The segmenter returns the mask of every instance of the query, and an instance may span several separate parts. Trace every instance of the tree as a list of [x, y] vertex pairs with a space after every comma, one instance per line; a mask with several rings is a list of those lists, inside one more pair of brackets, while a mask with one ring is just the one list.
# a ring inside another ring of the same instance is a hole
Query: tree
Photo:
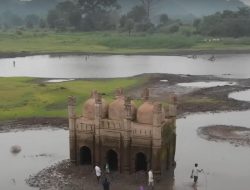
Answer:
[[132, 30], [134, 27], [134, 21], [132, 19], [128, 19], [126, 22], [126, 28], [128, 31], [130, 37]]
[[117, 9], [119, 6], [117, 2], [117, 0], [78, 0], [78, 3], [81, 7], [84, 13], [92, 13], [96, 11], [103, 10], [109, 10], [113, 8]]
[[159, 1], [157, 0], [140, 0], [143, 5], [145, 10], [146, 10], [147, 15], [147, 19], [150, 20], [150, 15], [152, 7], [154, 2]]
[[135, 8], [134, 6], [130, 12], [128, 12], [127, 17], [133, 19], [133, 21], [137, 23], [145, 21], [147, 18], [147, 13], [144, 7], [142, 6], [135, 6]]
[[169, 19], [167, 14], [164, 14], [160, 15], [160, 24], [162, 25], [166, 25], [168, 23]]
[[33, 26], [38, 25], [40, 20], [39, 16], [32, 14], [31, 15], [27, 15], [25, 19], [25, 23], [28, 28], [33, 28]]

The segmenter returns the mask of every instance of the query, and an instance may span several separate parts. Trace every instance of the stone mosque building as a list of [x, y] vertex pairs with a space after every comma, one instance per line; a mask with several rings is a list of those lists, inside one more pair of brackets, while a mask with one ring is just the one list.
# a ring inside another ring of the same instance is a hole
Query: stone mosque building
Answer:
[[107, 162], [111, 170], [123, 173], [132, 173], [143, 170], [146, 171], [151, 168], [156, 175], [160, 175], [163, 171], [168, 169], [174, 162], [176, 138], [175, 128], [176, 116], [176, 98], [173, 94], [168, 102], [164, 107], [162, 103], [150, 101], [149, 92], [147, 88], [143, 93], [143, 104], [137, 108], [134, 102], [131, 98], [125, 96], [122, 89], [117, 90], [115, 100], [109, 104], [102, 98], [101, 94], [94, 91], [89, 99], [83, 104], [83, 116], [77, 117], [75, 112], [76, 102], [75, 97], [69, 97], [68, 104], [69, 125], [70, 137], [70, 161], [78, 165], [93, 165], [98, 164], [102, 169]]

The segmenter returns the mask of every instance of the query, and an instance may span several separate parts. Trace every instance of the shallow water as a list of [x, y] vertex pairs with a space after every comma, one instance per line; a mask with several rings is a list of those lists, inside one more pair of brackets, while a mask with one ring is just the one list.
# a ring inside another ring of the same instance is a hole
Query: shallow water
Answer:
[[230, 93], [228, 97], [234, 99], [242, 101], [246, 101], [250, 102], [250, 90], [247, 90], [243, 91]]
[[249, 62], [250, 58], [250, 54], [240, 54], [234, 55], [228, 54], [226, 55], [215, 55], [216, 60], [212, 62], [208, 60], [211, 55], [206, 55], [198, 56], [197, 59], [191, 59], [186, 56], [157, 56], [141, 55], [135, 56], [113, 55], [99, 56], [97, 55], [85, 57], [87, 56], [50, 56], [46, 55], [40, 56], [32, 56], [12, 58], [6, 58], [0, 59], [0, 76], [23, 76], [47, 78], [108, 78], [127, 77], [145, 73], [161, 73], [180, 74], [203, 75], [217, 75], [222, 77], [243, 78], [250, 78], [250, 66]]
[[179, 86], [187, 87], [200, 88], [207, 88], [219, 86], [233, 85], [237, 85], [236, 84], [235, 82], [226, 82], [216, 81], [212, 81], [210, 82], [199, 82], [183, 83], [178, 83]]
[[[249, 190], [250, 168], [249, 162], [250, 158], [250, 147], [236, 147], [226, 142], [211, 142], [197, 136], [197, 128], [202, 126], [213, 125], [229, 125], [242, 126], [250, 128], [250, 111], [242, 111], [240, 112], [217, 113], [215, 114], [210, 113], [194, 114], [177, 120], [177, 147], [176, 158], [177, 166], [175, 172], [175, 190], [193, 190], [192, 185], [192, 181], [190, 178], [191, 170], [195, 162], [198, 162], [200, 167], [204, 169], [207, 174], [207, 178], [202, 173], [200, 176], [197, 190]], [[0, 133], [0, 147], [1, 151], [0, 164], [0, 190], [27, 190], [32, 189], [25, 184], [24, 179], [30, 175], [36, 173], [46, 167], [51, 165], [56, 162], [68, 158], [69, 154], [68, 137], [68, 131], [62, 130], [30, 130], [22, 132]], [[16, 144], [22, 146], [22, 151], [16, 155], [10, 154], [10, 147]], [[37, 157], [35, 156], [44, 153], [51, 156], [46, 157]], [[16, 184], [13, 184], [12, 179], [16, 179]]]
[[[28, 175], [34, 174], [46, 167], [64, 159], [67, 159], [69, 154], [68, 137], [68, 131], [62, 130], [27, 130], [29, 131], [4, 133], [0, 133], [0, 148], [1, 152], [0, 161], [0, 190], [28, 190], [33, 188], [27, 186], [24, 180], [30, 176]], [[10, 151], [10, 147], [14, 145], [21, 145], [22, 150], [19, 154], [13, 155]], [[45, 154], [48, 156], [41, 156], [41, 154]]]
[[177, 120], [177, 147], [176, 158], [177, 166], [175, 172], [175, 176], [176, 190], [192, 189], [192, 181], [190, 178], [191, 171], [195, 162], [199, 163], [199, 167], [204, 169], [207, 174], [200, 174], [200, 177], [197, 190], [234, 190], [238, 189], [243, 190], [249, 190], [250, 181], [249, 183], [250, 175], [250, 167], [249, 163], [250, 157], [250, 147], [236, 147], [226, 142], [211, 142], [198, 137], [196, 131], [198, 127], [212, 125], [229, 125], [242, 126], [250, 128], [250, 111], [245, 111], [241, 112], [218, 113], [214, 114], [210, 113], [196, 114]]

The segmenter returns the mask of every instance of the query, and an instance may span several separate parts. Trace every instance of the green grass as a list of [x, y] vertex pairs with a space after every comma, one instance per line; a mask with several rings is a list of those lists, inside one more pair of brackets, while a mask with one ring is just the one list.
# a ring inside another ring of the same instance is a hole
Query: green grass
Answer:
[[156, 33], [154, 34], [134, 34], [130, 36], [126, 33], [109, 32], [75, 33], [60, 33], [40, 31], [25, 31], [20, 35], [16, 34], [16, 31], [11, 32], [0, 32], [0, 53], [18, 53], [22, 52], [37, 53], [58, 53], [69, 52], [114, 53], [112, 54], [121, 53], [129, 54], [142, 53], [161, 53], [176, 52], [184, 50], [203, 50], [226, 49], [241, 49], [239, 48], [250, 49], [250, 38], [234, 39], [223, 39], [219, 42], [204, 42], [205, 37], [198, 36], [196, 35], [186, 36], [181, 33], [171, 34]]
[[41, 82], [41, 79], [27, 78], [0, 78], [0, 120], [9, 120], [21, 118], [40, 117], [67, 117], [67, 96], [73, 95], [77, 97], [77, 110], [78, 114], [81, 114], [82, 105], [84, 101], [90, 97], [90, 92], [94, 89], [106, 94], [104, 97], [110, 102], [113, 98], [115, 89], [122, 87], [128, 89], [140, 85], [148, 79], [144, 77], [134, 77], [132, 78], [111, 79], [93, 80], [81, 80], [59, 83], [49, 83]]

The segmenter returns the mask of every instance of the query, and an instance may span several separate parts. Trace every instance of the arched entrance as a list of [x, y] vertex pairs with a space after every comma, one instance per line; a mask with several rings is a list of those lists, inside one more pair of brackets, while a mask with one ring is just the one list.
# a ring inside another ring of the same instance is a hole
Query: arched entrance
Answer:
[[136, 173], [138, 171], [147, 171], [147, 160], [146, 155], [140, 152], [141, 153], [137, 153], [136, 155], [135, 164], [135, 169]]
[[107, 157], [107, 162], [109, 165], [109, 169], [112, 171], [117, 171], [118, 169], [118, 156], [116, 152], [112, 150], [110, 150], [107, 152], [107, 156], [106, 159]]
[[83, 165], [90, 165], [92, 162], [91, 155], [91, 151], [88, 147], [84, 146], [80, 148], [80, 164]]

